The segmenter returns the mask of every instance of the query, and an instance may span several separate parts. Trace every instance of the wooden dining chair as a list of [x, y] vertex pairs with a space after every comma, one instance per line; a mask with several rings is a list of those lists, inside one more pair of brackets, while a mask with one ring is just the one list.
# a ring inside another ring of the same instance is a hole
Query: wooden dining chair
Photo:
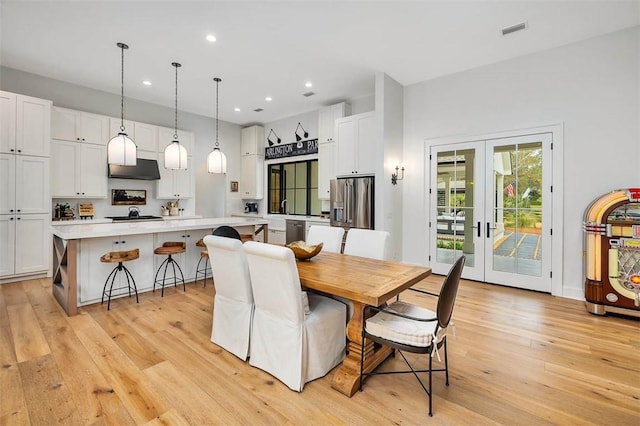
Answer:
[[217, 344], [241, 359], [246, 360], [249, 352], [250, 338], [250, 332], [254, 309], [254, 303], [247, 258], [242, 243], [239, 239], [208, 235], [203, 240], [210, 255], [211, 268], [216, 290], [214, 299], [213, 318], [211, 341]]
[[[375, 372], [364, 372], [364, 343], [362, 347], [360, 369], [360, 391], [362, 391], [363, 381], [366, 376], [377, 374], [413, 373], [416, 378], [429, 397], [429, 416], [432, 416], [432, 372], [445, 372], [445, 385], [449, 385], [447, 349], [447, 333], [465, 260], [465, 256], [461, 256], [454, 264], [450, 270], [439, 292], [437, 304], [436, 312], [401, 301], [397, 301], [386, 306], [378, 307], [367, 306], [364, 310], [364, 318], [370, 317], [363, 322], [362, 333], [362, 340], [369, 339], [375, 343], [390, 346], [401, 355], [410, 370]], [[429, 355], [428, 369], [414, 369], [405, 356], [402, 351]], [[444, 368], [433, 369], [433, 358], [434, 354], [440, 360], [439, 349], [443, 348]], [[417, 373], [428, 373], [428, 388], [423, 382]]]
[[295, 259], [292, 251], [285, 247], [251, 241], [244, 244], [247, 255], [255, 306], [255, 310], [252, 328], [249, 364], [267, 372], [277, 378], [294, 391], [302, 391], [305, 383], [325, 375], [343, 360], [345, 351], [345, 305], [330, 298], [311, 293], [307, 293], [309, 310], [305, 311], [304, 300]]

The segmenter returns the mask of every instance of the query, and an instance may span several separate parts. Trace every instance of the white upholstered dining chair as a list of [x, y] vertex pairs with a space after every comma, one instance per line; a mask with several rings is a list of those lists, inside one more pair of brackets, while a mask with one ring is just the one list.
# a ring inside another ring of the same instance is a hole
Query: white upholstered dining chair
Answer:
[[344, 229], [340, 227], [334, 227], [318, 225], [311, 225], [307, 233], [306, 240], [307, 244], [316, 244], [323, 243], [322, 251], [337, 253], [341, 253], [343, 236], [344, 236]]
[[305, 383], [325, 375], [343, 359], [345, 351], [345, 306], [341, 303], [329, 298], [315, 294], [308, 294], [309, 314], [305, 313], [301, 288], [295, 259], [292, 251], [288, 248], [274, 245], [248, 241], [244, 245], [248, 260], [255, 305], [255, 310], [251, 335], [250, 356], [249, 360], [250, 364], [271, 374], [293, 390], [302, 391]]
[[352, 255], [380, 260], [388, 260], [390, 256], [390, 234], [386, 231], [371, 230], [367, 229], [352, 228], [347, 233], [345, 245], [343, 253], [348, 255]]
[[210, 258], [212, 273], [216, 292], [214, 302], [213, 316], [212, 341], [243, 360], [247, 359], [249, 351], [250, 333], [254, 310], [254, 303], [251, 286], [249, 269], [246, 255], [242, 243], [239, 239], [208, 235], [204, 239]]

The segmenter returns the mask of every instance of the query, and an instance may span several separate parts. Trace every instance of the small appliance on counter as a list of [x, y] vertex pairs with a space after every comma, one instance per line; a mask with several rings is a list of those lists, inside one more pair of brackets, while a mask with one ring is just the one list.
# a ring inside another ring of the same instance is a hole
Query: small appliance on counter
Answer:
[[258, 203], [256, 202], [247, 202], [245, 205], [244, 213], [253, 213], [257, 214], [258, 212]]

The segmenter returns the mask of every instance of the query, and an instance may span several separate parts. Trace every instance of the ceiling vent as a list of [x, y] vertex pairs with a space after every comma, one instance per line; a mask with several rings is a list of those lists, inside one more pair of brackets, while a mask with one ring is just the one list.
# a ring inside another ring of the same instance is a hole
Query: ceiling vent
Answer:
[[254, 109], [254, 112], [261, 112], [264, 110], [261, 108], [258, 108]]
[[527, 21], [523, 21], [523, 22], [503, 28], [502, 28], [501, 32], [503, 36], [504, 36], [523, 30], [527, 29], [528, 27]]
[[304, 93], [303, 94], [304, 97], [309, 97], [315, 95], [315, 93], [311, 91]]

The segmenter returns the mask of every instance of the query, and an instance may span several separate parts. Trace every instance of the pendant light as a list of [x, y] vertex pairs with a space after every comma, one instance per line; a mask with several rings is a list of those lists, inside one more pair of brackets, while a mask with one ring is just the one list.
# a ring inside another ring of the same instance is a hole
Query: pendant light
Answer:
[[121, 121], [120, 132], [108, 142], [107, 149], [107, 153], [108, 163], [113, 165], [136, 166], [137, 148], [133, 140], [129, 138], [125, 132], [124, 119], [124, 50], [128, 49], [128, 45], [119, 42], [117, 45], [121, 50]]
[[216, 83], [216, 133], [215, 146], [211, 153], [208, 155], [207, 162], [207, 170], [209, 173], [226, 174], [226, 163], [227, 163], [225, 154], [221, 151], [219, 147], [218, 132], [219, 128], [218, 117], [218, 90], [221, 79], [217, 77], [213, 79]]
[[175, 68], [175, 116], [174, 139], [170, 144], [166, 146], [164, 153], [164, 160], [165, 168], [176, 170], [180, 169], [185, 170], [187, 169], [187, 152], [184, 146], [178, 141], [177, 128], [177, 121], [178, 109], [177, 105], [178, 89], [178, 69], [182, 65], [174, 61], [171, 65]]

